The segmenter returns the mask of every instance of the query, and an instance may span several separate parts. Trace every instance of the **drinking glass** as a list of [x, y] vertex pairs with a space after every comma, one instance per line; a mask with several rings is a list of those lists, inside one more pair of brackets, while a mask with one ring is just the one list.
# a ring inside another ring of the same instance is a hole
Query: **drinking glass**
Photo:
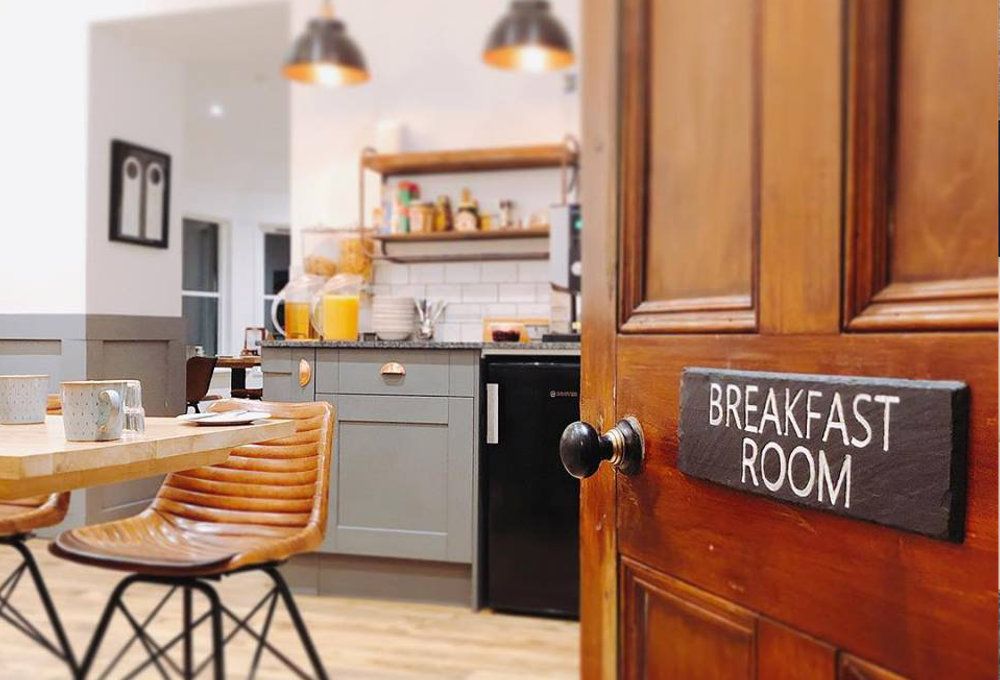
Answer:
[[127, 380], [125, 389], [123, 410], [124, 410], [125, 421], [123, 431], [127, 434], [138, 435], [143, 433], [145, 429], [145, 412], [142, 405], [141, 384], [140, 380]]

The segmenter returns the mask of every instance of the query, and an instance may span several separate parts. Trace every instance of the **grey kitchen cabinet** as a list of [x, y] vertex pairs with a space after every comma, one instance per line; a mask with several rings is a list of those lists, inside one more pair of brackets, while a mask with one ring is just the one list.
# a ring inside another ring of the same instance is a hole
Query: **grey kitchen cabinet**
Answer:
[[[319, 347], [313, 358], [313, 398], [330, 402], [336, 409], [335, 454], [332, 466], [327, 531], [320, 551], [337, 554], [439, 561], [470, 564], [474, 561], [477, 520], [477, 470], [479, 354], [478, 350], [350, 348], [330, 349]], [[298, 388], [296, 364], [301, 357], [273, 353], [283, 348], [264, 348], [265, 399], [278, 399], [288, 387]]]
[[305, 348], [264, 348], [262, 355], [262, 363], [264, 398], [270, 401], [287, 402], [305, 402], [314, 400], [316, 372], [316, 349]]

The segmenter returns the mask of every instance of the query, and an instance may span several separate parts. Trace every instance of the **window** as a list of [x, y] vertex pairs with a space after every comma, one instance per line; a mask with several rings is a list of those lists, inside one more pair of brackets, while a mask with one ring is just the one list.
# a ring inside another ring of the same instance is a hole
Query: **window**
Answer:
[[[263, 298], [264, 325], [272, 336], [276, 335], [276, 330], [273, 325], [271, 315], [271, 308], [274, 297], [287, 284], [289, 277], [290, 255], [290, 237], [287, 231], [266, 231], [263, 235], [263, 275], [264, 279]], [[278, 308], [278, 322], [284, 325], [284, 305]]]
[[212, 356], [218, 354], [219, 338], [220, 294], [219, 278], [220, 226], [216, 223], [192, 219], [184, 219], [183, 226], [182, 314], [186, 323], [186, 341], [188, 345], [201, 345], [206, 355]]

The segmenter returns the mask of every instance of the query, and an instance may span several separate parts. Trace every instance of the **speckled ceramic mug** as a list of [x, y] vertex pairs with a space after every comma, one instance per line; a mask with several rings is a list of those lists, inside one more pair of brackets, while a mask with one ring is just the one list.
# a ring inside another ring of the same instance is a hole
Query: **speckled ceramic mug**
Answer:
[[61, 388], [63, 419], [66, 439], [70, 441], [107, 441], [116, 440], [121, 437], [124, 424], [123, 398], [127, 382], [123, 380], [103, 380], [101, 381], [74, 381], [61, 383]]
[[49, 379], [48, 375], [5, 375], [0, 377], [0, 424], [24, 424], [44, 422], [46, 411], [46, 405]]

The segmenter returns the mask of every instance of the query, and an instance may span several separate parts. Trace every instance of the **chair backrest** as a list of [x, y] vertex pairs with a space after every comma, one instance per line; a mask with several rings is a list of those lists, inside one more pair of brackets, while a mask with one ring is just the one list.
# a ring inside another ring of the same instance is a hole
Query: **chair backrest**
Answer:
[[195, 356], [188, 359], [186, 365], [186, 401], [188, 404], [200, 402], [208, 393], [212, 377], [217, 361], [217, 357], [203, 357]]
[[183, 522], [207, 522], [219, 525], [222, 533], [227, 524], [236, 533], [251, 530], [256, 533], [272, 533], [276, 536], [288, 535], [291, 528], [314, 531], [312, 545], [300, 547], [311, 550], [325, 534], [334, 419], [333, 407], [324, 402], [279, 403], [244, 400], [222, 400], [211, 405], [211, 411], [242, 409], [269, 413], [272, 417], [296, 420], [296, 432], [292, 436], [234, 448], [225, 463], [169, 475], [157, 495], [151, 507], [154, 511], [178, 518]]

